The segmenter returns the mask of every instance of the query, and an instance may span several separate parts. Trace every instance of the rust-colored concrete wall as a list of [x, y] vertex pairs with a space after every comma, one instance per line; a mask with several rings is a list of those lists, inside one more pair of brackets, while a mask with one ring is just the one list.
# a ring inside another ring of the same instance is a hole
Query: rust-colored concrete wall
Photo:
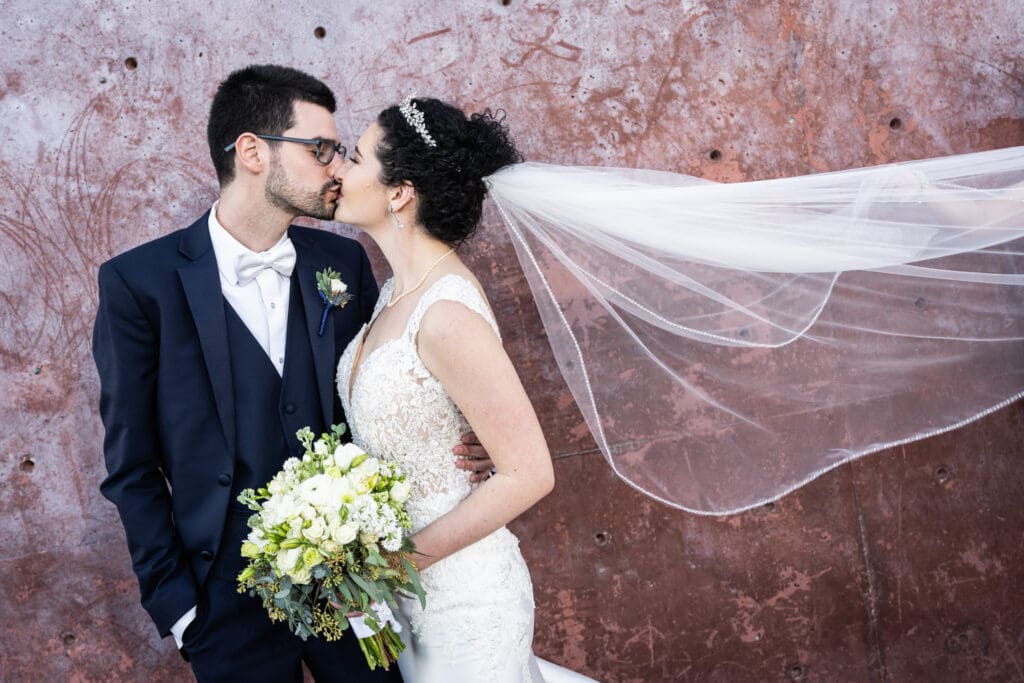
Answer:
[[[731, 182], [1024, 144], [1024, 13], [1019, 0], [845, 1], [585, 1], [461, 0], [442, 3], [310, 0], [302, 3], [143, 1], [50, 4], [9, 0], [0, 4], [0, 415], [0, 621], [0, 679], [9, 681], [102, 680], [171, 681], [190, 677], [169, 640], [161, 641], [141, 608], [116, 512], [96, 491], [103, 472], [96, 376], [89, 351], [97, 265], [112, 254], [187, 224], [217, 196], [203, 136], [209, 99], [220, 78], [246, 63], [274, 61], [310, 70], [337, 89], [341, 134], [353, 141], [377, 110], [415, 89], [472, 108], [503, 107], [528, 158], [559, 162], [653, 167]], [[514, 524], [533, 572], [538, 602], [536, 650], [604, 681], [721, 680], [1024, 680], [1024, 466], [1024, 409], [1019, 403], [959, 431], [844, 466], [772, 506], [724, 519], [701, 518], [661, 507], [616, 480], [597, 452], [551, 358], [529, 291], [505, 235], [492, 217], [467, 256], [484, 282], [551, 442], [559, 482], [553, 495]], [[388, 273], [374, 251], [380, 277]]]

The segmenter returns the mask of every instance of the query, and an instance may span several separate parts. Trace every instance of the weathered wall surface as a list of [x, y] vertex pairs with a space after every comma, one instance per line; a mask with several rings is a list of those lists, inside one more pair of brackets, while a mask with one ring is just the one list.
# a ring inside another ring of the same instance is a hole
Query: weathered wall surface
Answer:
[[[103, 472], [96, 376], [89, 351], [97, 266], [112, 254], [190, 223], [217, 195], [205, 143], [206, 108], [219, 79], [251, 61], [289, 63], [323, 77], [339, 94], [338, 128], [352, 141], [380, 108], [415, 90], [474, 108], [504, 107], [521, 147], [533, 161], [654, 167], [733, 182], [1024, 144], [1024, 12], [1019, 0], [679, 2], [460, 0], [442, 3], [312, 0], [302, 3], [147, 1], [44, 3], [8, 0], [0, 3], [0, 534], [0, 679], [14, 681], [99, 680], [188, 680], [188, 669], [142, 612], [116, 512], [96, 491]], [[536, 650], [604, 681], [721, 680], [1024, 680], [1024, 466], [1024, 408], [1018, 403], [962, 430], [845, 465], [769, 507], [725, 519], [702, 518], [660, 507], [616, 480], [597, 452], [555, 367], [525, 281], [502, 229], [492, 219], [469, 251], [549, 436], [559, 481], [555, 493], [514, 524], [534, 576], [538, 603]]]

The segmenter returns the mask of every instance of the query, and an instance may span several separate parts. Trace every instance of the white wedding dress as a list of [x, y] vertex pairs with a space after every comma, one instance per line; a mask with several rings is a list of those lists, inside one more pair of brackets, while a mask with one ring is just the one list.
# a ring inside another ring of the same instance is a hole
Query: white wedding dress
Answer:
[[[400, 614], [406, 648], [398, 663], [406, 683], [493, 682], [560, 682], [593, 680], [533, 656], [534, 603], [531, 580], [515, 536], [504, 526], [483, 539], [425, 569], [420, 576], [427, 598], [425, 610], [417, 600], [402, 600]], [[456, 301], [485, 318], [500, 337], [492, 312], [475, 286], [461, 276], [449, 275], [438, 280], [423, 294], [400, 337], [386, 342], [362, 359], [352, 383], [353, 362], [365, 334], [366, 324], [342, 355], [337, 372], [337, 384], [354, 442], [370, 454], [396, 464], [404, 470], [414, 491], [407, 504], [415, 533], [458, 505], [473, 489], [468, 472], [455, 468], [452, 448], [470, 428], [467, 421], [419, 357], [415, 343], [420, 322], [431, 305], [440, 300]], [[391, 296], [393, 281], [384, 284], [371, 324]]]

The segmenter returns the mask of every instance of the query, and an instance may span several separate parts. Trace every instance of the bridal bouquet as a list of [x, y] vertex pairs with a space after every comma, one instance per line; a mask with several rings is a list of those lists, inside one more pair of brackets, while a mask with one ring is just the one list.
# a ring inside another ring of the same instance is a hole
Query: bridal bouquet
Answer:
[[[354, 444], [340, 442], [346, 425], [337, 425], [317, 440], [307, 427], [296, 433], [306, 450], [302, 458], [290, 458], [265, 488], [244, 490], [237, 499], [256, 513], [247, 521], [251, 531], [240, 549], [248, 564], [238, 577], [239, 591], [260, 597], [272, 621], [286, 621], [291, 631], [303, 639], [313, 635], [336, 641], [351, 624], [372, 671], [378, 666], [388, 669], [405, 647], [397, 634], [401, 629], [387, 605], [396, 606], [395, 595], [417, 595], [424, 605], [426, 600], [415, 568], [408, 557], [415, 547], [402, 533], [412, 525], [404, 506], [412, 490], [399, 468], [369, 456]], [[362, 617], [345, 617], [349, 612], [362, 612]], [[331, 602], [345, 607], [337, 610]]]

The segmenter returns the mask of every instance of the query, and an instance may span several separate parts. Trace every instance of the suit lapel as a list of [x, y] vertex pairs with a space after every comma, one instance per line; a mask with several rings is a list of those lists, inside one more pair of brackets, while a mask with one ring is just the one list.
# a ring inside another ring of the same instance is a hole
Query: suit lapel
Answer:
[[335, 368], [335, 349], [334, 316], [328, 313], [322, 335], [318, 332], [323, 315], [324, 307], [318, 293], [316, 282], [316, 272], [326, 267], [324, 256], [311, 241], [290, 231], [290, 236], [296, 249], [296, 269], [305, 315], [310, 344], [312, 350], [319, 398], [325, 426], [329, 427], [333, 421], [333, 399]]
[[234, 458], [236, 449], [235, 434], [234, 403], [224, 303], [217, 264], [209, 235], [208, 213], [187, 230], [180, 243], [180, 251], [192, 261], [180, 267], [178, 271], [193, 319], [197, 329], [204, 360], [211, 382], [218, 413], [230, 454]]

